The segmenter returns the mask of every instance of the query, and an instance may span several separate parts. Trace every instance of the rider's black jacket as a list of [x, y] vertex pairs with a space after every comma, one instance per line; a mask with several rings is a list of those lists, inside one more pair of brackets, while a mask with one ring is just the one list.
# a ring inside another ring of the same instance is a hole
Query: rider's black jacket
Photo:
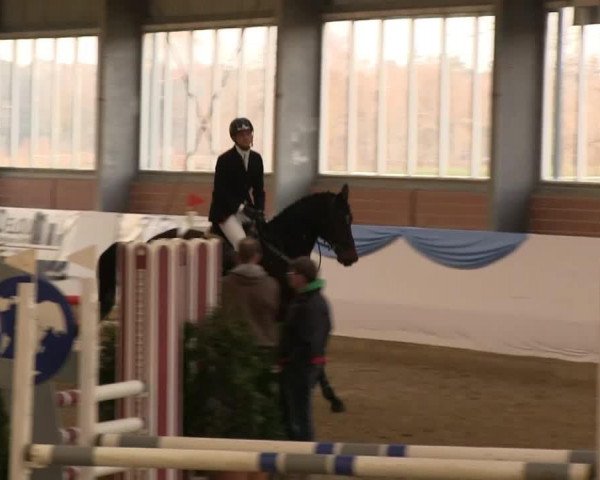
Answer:
[[246, 203], [258, 210], [264, 210], [265, 202], [263, 161], [261, 155], [254, 151], [250, 151], [247, 171], [244, 165], [243, 159], [234, 147], [218, 157], [215, 173], [212, 200], [209, 215], [209, 220], [214, 223], [220, 223], [233, 214], [237, 212], [240, 205]]

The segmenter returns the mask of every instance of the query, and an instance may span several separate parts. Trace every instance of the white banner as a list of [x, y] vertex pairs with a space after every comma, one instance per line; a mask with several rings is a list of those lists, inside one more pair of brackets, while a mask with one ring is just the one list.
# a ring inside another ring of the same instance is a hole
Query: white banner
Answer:
[[[4, 252], [10, 249], [28, 249], [32, 248], [41, 251], [57, 252], [68, 239], [68, 235], [73, 233], [73, 227], [81, 212], [71, 211], [10, 208], [0, 208], [0, 244]], [[6, 253], [12, 254], [12, 250]]]
[[100, 212], [15, 208], [0, 208], [0, 257], [8, 257], [27, 249], [36, 250], [38, 273], [59, 284], [67, 293], [73, 293], [68, 279], [72, 277], [88, 277], [96, 273], [68, 262], [67, 257], [72, 253], [92, 245], [96, 246], [98, 256], [112, 244], [118, 241], [145, 241], [165, 231], [176, 228], [184, 232], [191, 224], [195, 229], [206, 230], [210, 225], [206, 217], [166, 215], [124, 214]]
[[191, 223], [193, 228], [205, 231], [210, 227], [210, 223], [206, 217], [200, 217], [196, 216], [192, 218], [185, 216], [163, 215], [125, 214], [119, 214], [118, 225], [117, 241], [147, 241], [154, 236], [171, 229], [177, 228], [181, 230], [186, 230]]

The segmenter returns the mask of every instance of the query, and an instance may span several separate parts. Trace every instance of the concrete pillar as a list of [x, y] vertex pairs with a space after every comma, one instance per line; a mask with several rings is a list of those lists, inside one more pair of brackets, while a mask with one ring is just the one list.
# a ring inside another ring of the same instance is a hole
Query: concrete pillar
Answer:
[[130, 184], [138, 169], [140, 98], [141, 87], [140, 80], [142, 38], [141, 25], [146, 13], [146, 0], [104, 0], [102, 13], [99, 46], [98, 127], [98, 209], [105, 211], [125, 212], [128, 205]]
[[320, 9], [322, 0], [278, 0], [277, 68], [274, 143], [275, 195], [275, 210], [279, 211], [308, 192], [318, 172], [318, 165], [321, 39], [321, 28]]
[[490, 226], [493, 230], [518, 232], [526, 230], [527, 224], [529, 199], [540, 178], [543, 83], [545, 16], [542, 0], [498, 0], [496, 14], [495, 62], [494, 83], [490, 208]]

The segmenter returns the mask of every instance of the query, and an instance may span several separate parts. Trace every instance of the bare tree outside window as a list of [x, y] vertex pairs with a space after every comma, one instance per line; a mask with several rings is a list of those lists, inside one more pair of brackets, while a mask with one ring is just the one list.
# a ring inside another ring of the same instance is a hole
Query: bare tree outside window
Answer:
[[600, 181], [600, 96], [600, 24], [574, 25], [574, 8], [568, 7], [548, 13], [544, 86], [544, 112], [542, 150], [542, 179], [552, 181], [565, 181], [596, 182]]
[[256, 130], [254, 146], [263, 156], [267, 173], [272, 170], [275, 59], [276, 49], [276, 27], [260, 26], [244, 28], [231, 28], [149, 33], [144, 36], [143, 43], [141, 130], [140, 141], [140, 166], [141, 170], [213, 172], [217, 156], [232, 145], [227, 131], [230, 121], [239, 115], [251, 118]]
[[489, 174], [492, 69], [493, 59], [494, 19], [490, 16], [455, 16], [457, 17], [402, 18], [327, 22], [324, 27], [322, 77], [320, 171], [325, 174], [486, 178]]
[[47, 168], [91, 170], [95, 168], [97, 54], [98, 45], [97, 37], [66, 37], [29, 39], [0, 40], [0, 166], [18, 168]]

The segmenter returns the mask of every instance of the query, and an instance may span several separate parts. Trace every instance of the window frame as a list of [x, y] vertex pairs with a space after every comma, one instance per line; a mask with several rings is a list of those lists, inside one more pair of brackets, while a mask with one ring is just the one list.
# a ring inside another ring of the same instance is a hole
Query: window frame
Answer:
[[[25, 166], [14, 165], [14, 159], [9, 166], [0, 166], [1, 172], [9, 177], [16, 176], [22, 176], [34, 178], [58, 177], [71, 178], [93, 178], [98, 167], [98, 139], [99, 135], [98, 126], [98, 105], [97, 93], [94, 97], [94, 110], [93, 121], [94, 139], [93, 144], [94, 160], [91, 168], [84, 168], [72, 166], [66, 167], [44, 167], [32, 165], [34, 153], [32, 147], [37, 139], [33, 139], [33, 132], [37, 130], [35, 115], [32, 114], [30, 125], [30, 142], [29, 165]], [[32, 51], [31, 96], [30, 102], [32, 107], [37, 98], [34, 94], [35, 71], [34, 67], [36, 40], [46, 40], [50, 39], [56, 42], [61, 39], [75, 39], [74, 65], [78, 64], [77, 60], [78, 44], [77, 39], [81, 37], [95, 37], [97, 46], [96, 59], [96, 85], [99, 86], [100, 78], [100, 61], [101, 29], [94, 27], [56, 30], [49, 30], [5, 31], [0, 33], [0, 41], [14, 41], [13, 56], [16, 51], [17, 40], [32, 40]], [[10, 141], [11, 159], [13, 155], [14, 145], [14, 127], [19, 115], [15, 116], [12, 110], [12, 98], [11, 101], [11, 124]], [[81, 132], [77, 133], [75, 128], [70, 132], [72, 148], [80, 140]], [[77, 103], [75, 99], [71, 108], [74, 121], [81, 112], [76, 113]], [[13, 65], [11, 66], [11, 83], [15, 76]], [[11, 97], [15, 94], [14, 85], [11, 85]], [[57, 115], [53, 110], [52, 116]], [[72, 158], [72, 165], [76, 160]], [[31, 107], [32, 112], [36, 111]], [[56, 99], [52, 99], [53, 104]], [[53, 132], [53, 136], [57, 134]]]
[[[575, 171], [572, 177], [561, 176], [563, 158], [562, 143], [563, 145], [564, 79], [560, 73], [564, 64], [564, 29], [569, 27], [564, 14], [564, 8], [574, 8], [571, 3], [562, 1], [552, 1], [545, 4], [544, 33], [544, 56], [542, 93], [543, 97], [540, 150], [540, 173], [539, 180], [542, 185], [551, 186], [587, 185], [592, 186], [598, 186], [600, 182], [600, 176], [592, 177], [588, 176], [587, 134], [588, 130], [587, 112], [585, 108], [587, 94], [586, 87], [587, 77], [580, 72], [585, 72], [586, 50], [588, 43], [585, 33], [584, 26], [580, 26], [578, 50], [576, 105], [575, 157], [574, 159]], [[557, 14], [556, 50], [554, 58], [550, 58], [548, 33], [552, 13]], [[554, 80], [554, 87], [550, 87], [552, 76]]]
[[[276, 20], [271, 17], [259, 17], [241, 20], [209, 20], [205, 21], [147, 24], [143, 26], [141, 40], [143, 44], [147, 34], [182, 32], [188, 32], [193, 37], [194, 32], [206, 30], [213, 31], [217, 36], [220, 29], [241, 29], [241, 39], [245, 29], [259, 27], [267, 28], [265, 67], [265, 92], [272, 91], [272, 95], [265, 95], [263, 109], [264, 119], [270, 118], [263, 126], [261, 155], [268, 160], [267, 164], [271, 168], [265, 168], [265, 176], [273, 174], [276, 162], [274, 158], [275, 150], [275, 104], [277, 61], [277, 38], [278, 32]], [[145, 145], [151, 140], [144, 135], [144, 125], [150, 122], [150, 118], [144, 115], [143, 62], [144, 54], [142, 50], [142, 56], [140, 82], [140, 118], [139, 153], [137, 167], [140, 174], [206, 175], [213, 174], [219, 152], [212, 156], [210, 168], [204, 169], [190, 169], [190, 132], [194, 130], [190, 125], [189, 118], [192, 108], [188, 98], [186, 112], [186, 164], [184, 169], [178, 170], [150, 166], [153, 162], [151, 156], [147, 156], [147, 160], [143, 159], [143, 152], [151, 150]], [[242, 57], [237, 70], [239, 77], [237, 81], [238, 86], [243, 83], [241, 79], [245, 71]], [[213, 128], [214, 133], [211, 144], [218, 142], [218, 137], [225, 133]], [[213, 79], [219, 67], [218, 61], [211, 65]], [[238, 90], [238, 110], [239, 100], [244, 98], [244, 88]], [[164, 125], [164, 111], [160, 122]], [[211, 126], [215, 123], [214, 119], [210, 119]], [[243, 43], [241, 47], [241, 57], [244, 49]], [[273, 55], [268, 54], [273, 46]], [[215, 93], [211, 89], [211, 96]]]
[[[478, 86], [479, 75], [477, 68], [473, 68], [471, 91], [472, 111], [470, 172], [476, 172], [469, 175], [447, 175], [447, 163], [443, 154], [438, 155], [438, 174], [434, 175], [416, 174], [417, 162], [417, 154], [415, 149], [407, 144], [407, 173], [385, 173], [380, 145], [383, 140], [385, 127], [381, 128], [382, 121], [381, 116], [382, 95], [378, 94], [378, 116], [376, 128], [377, 167], [375, 172], [362, 172], [354, 170], [352, 160], [355, 156], [351, 151], [351, 135], [347, 133], [347, 171], [335, 171], [327, 169], [326, 155], [328, 138], [327, 131], [327, 88], [324, 81], [321, 85], [318, 166], [318, 176], [325, 178], [344, 178], [393, 179], [483, 182], [490, 181], [491, 170], [486, 176], [479, 175], [480, 162], [476, 161], [474, 153], [481, 149], [481, 141], [476, 141], [475, 129], [481, 133], [481, 95]], [[350, 21], [351, 25], [349, 44], [350, 69], [348, 83], [349, 91], [353, 85], [352, 77], [356, 75], [352, 62], [354, 46], [353, 38], [356, 21], [369, 20], [378, 20], [382, 22], [379, 31], [379, 58], [383, 50], [383, 22], [387, 20], [402, 19], [410, 19], [410, 31], [411, 45], [409, 49], [409, 64], [407, 68], [408, 85], [406, 90], [410, 91], [410, 81], [415, 82], [414, 54], [415, 20], [426, 18], [439, 18], [443, 20], [441, 29], [442, 43], [440, 54], [440, 73], [438, 109], [449, 109], [448, 84], [448, 72], [446, 58], [446, 38], [447, 19], [457, 17], [493, 17], [496, 22], [496, 14], [493, 4], [484, 4], [476, 6], [439, 7], [423, 8], [409, 8], [390, 10], [377, 10], [357, 12], [342, 12], [330, 11], [322, 15], [321, 37], [322, 41], [321, 77], [326, 70], [328, 58], [324, 47], [325, 41], [325, 30], [327, 22]], [[418, 140], [414, 119], [417, 115], [414, 97], [407, 94], [407, 114], [410, 118], [407, 125], [407, 142], [413, 146]], [[449, 118], [440, 113], [438, 121], [438, 140], [443, 146], [448, 140], [448, 128]], [[351, 133], [352, 119], [356, 116], [350, 114], [352, 94], [349, 92], [347, 121], [350, 125], [346, 131]], [[473, 65], [478, 66], [479, 42], [473, 42]], [[378, 91], [382, 91], [382, 68], [378, 66]], [[491, 65], [492, 87], [490, 94], [490, 103], [493, 90], [494, 57]], [[476, 21], [474, 35], [478, 34], [480, 21]], [[491, 137], [490, 139], [490, 164], [491, 162]]]

